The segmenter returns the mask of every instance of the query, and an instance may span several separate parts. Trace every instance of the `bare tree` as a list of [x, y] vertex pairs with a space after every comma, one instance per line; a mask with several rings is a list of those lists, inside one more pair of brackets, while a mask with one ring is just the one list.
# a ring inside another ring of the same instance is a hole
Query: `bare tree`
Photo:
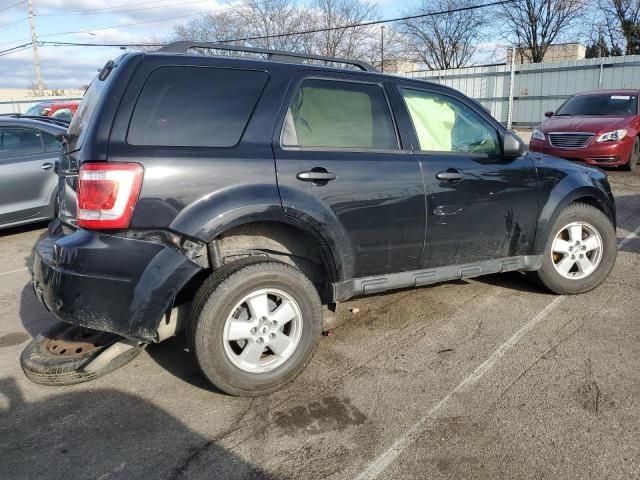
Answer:
[[407, 13], [411, 16], [425, 14], [441, 12], [445, 13], [408, 20], [403, 23], [402, 30], [405, 36], [408, 55], [415, 55], [431, 69], [444, 69], [462, 67], [470, 61], [482, 36], [482, 30], [487, 18], [486, 13], [477, 10], [457, 11], [451, 11], [476, 5], [475, 0], [422, 0], [421, 6]]
[[585, 0], [520, 0], [515, 3], [508, 3], [500, 6], [501, 16], [504, 22], [504, 27], [507, 37], [519, 47], [518, 53], [532, 63], [542, 62], [545, 55], [551, 45], [561, 40], [568, 32], [571, 27], [578, 22], [585, 7]]
[[609, 44], [612, 50], [615, 49], [626, 52], [626, 54], [640, 54], [640, 0], [599, 0], [598, 5], [604, 17], [604, 24], [607, 31]]
[[304, 10], [296, 6], [295, 2], [291, 0], [245, 0], [244, 4], [235, 13], [249, 32], [248, 37], [265, 37], [253, 40], [248, 40], [243, 43], [258, 47], [281, 50], [303, 51], [309, 39], [303, 35], [299, 35], [294, 33], [306, 30], [314, 24]]
[[239, 45], [284, 50], [304, 50], [306, 37], [292, 34], [310, 26], [309, 18], [302, 9], [297, 7], [293, 0], [245, 0], [234, 9], [215, 12], [199, 17], [183, 25], [177, 26], [174, 30], [174, 39], [208, 42], [227, 42]]
[[378, 10], [376, 4], [358, 0], [314, 0], [308, 14], [313, 17], [314, 29], [328, 29], [315, 35], [314, 44], [315, 53], [327, 56], [355, 58], [361, 58], [370, 56], [371, 52], [370, 42], [377, 29], [369, 26], [346, 28], [335, 28], [357, 24], [376, 19], [378, 15]]

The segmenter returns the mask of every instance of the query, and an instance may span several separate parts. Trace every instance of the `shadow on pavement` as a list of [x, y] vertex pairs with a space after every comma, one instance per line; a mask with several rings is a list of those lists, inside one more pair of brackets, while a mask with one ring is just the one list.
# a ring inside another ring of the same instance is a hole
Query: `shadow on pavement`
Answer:
[[[274, 477], [258, 469], [211, 441], [194, 432], [170, 414], [142, 398], [110, 389], [99, 389], [92, 391], [81, 391], [69, 386], [70, 393], [58, 394], [33, 403], [26, 402], [14, 378], [0, 379], [0, 478], [16, 480], [48, 478], [97, 479], [170, 479], [189, 478], [226, 479], [269, 479]], [[198, 462], [198, 453], [206, 451], [207, 463]], [[61, 390], [51, 389], [56, 393]]]
[[158, 344], [150, 344], [146, 350], [147, 354], [161, 367], [179, 379], [192, 385], [198, 388], [225, 395], [227, 395], [217, 389], [202, 376], [194, 358], [186, 348], [186, 341], [183, 332], [175, 337], [166, 340]]
[[[616, 207], [618, 214], [617, 223], [618, 221], [618, 228], [628, 232], [632, 232], [640, 226], [640, 195], [622, 195], [616, 197]], [[625, 242], [620, 251], [636, 253], [640, 253], [640, 237], [635, 237]], [[622, 211], [627, 212], [634, 212], [637, 214], [631, 215], [621, 215]], [[627, 234], [619, 234], [618, 242], [622, 241]]]

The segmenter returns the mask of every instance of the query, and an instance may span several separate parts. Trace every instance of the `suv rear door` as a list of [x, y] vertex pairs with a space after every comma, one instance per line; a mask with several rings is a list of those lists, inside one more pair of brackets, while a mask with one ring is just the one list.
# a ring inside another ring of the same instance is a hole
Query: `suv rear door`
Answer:
[[300, 72], [291, 82], [274, 141], [280, 195], [285, 213], [309, 222], [309, 215], [343, 239], [343, 252], [350, 252], [343, 261], [345, 278], [360, 277], [419, 269], [424, 242], [425, 228], [425, 196], [423, 179], [417, 159], [409, 150], [402, 147], [385, 89], [380, 77], [340, 73]]
[[428, 268], [469, 263], [530, 254], [536, 230], [538, 209], [538, 181], [535, 166], [527, 154], [515, 159], [507, 159], [502, 156], [500, 137], [501, 127], [473, 102], [463, 96], [436, 86], [417, 86], [413, 83], [398, 81], [399, 93], [409, 125], [413, 125], [412, 135], [416, 153], [422, 166], [428, 193], [427, 212], [427, 239], [422, 267]]

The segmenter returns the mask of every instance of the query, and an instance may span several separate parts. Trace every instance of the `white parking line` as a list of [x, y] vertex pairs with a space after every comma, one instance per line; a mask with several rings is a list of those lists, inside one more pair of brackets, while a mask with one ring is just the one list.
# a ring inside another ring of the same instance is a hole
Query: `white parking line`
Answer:
[[623, 247], [624, 245], [635, 238], [638, 238], [640, 234], [640, 226], [637, 228], [623, 239], [619, 242], [618, 247], [619, 248]]
[[[459, 392], [477, 383], [504, 355], [510, 349], [526, 334], [553, 311], [561, 302], [565, 300], [567, 296], [558, 296], [539, 312], [498, 348], [479, 366], [467, 377], [435, 405], [385, 451], [371, 462], [355, 480], [374, 480], [409, 447], [424, 431], [424, 425], [429, 420], [440, 410]], [[618, 249], [640, 234], [640, 226], [618, 243]]]
[[0, 273], [0, 276], [3, 276], [23, 271], [28, 270], [28, 267], [24, 267], [24, 268], [8, 271]]

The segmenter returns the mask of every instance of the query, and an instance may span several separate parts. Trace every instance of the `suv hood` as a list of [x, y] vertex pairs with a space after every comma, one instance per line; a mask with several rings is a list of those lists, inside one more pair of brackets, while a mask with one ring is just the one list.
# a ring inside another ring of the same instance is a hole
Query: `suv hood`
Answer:
[[628, 116], [555, 116], [543, 122], [540, 126], [540, 130], [544, 133], [555, 132], [588, 132], [596, 134], [610, 131], [627, 127], [633, 117]]

